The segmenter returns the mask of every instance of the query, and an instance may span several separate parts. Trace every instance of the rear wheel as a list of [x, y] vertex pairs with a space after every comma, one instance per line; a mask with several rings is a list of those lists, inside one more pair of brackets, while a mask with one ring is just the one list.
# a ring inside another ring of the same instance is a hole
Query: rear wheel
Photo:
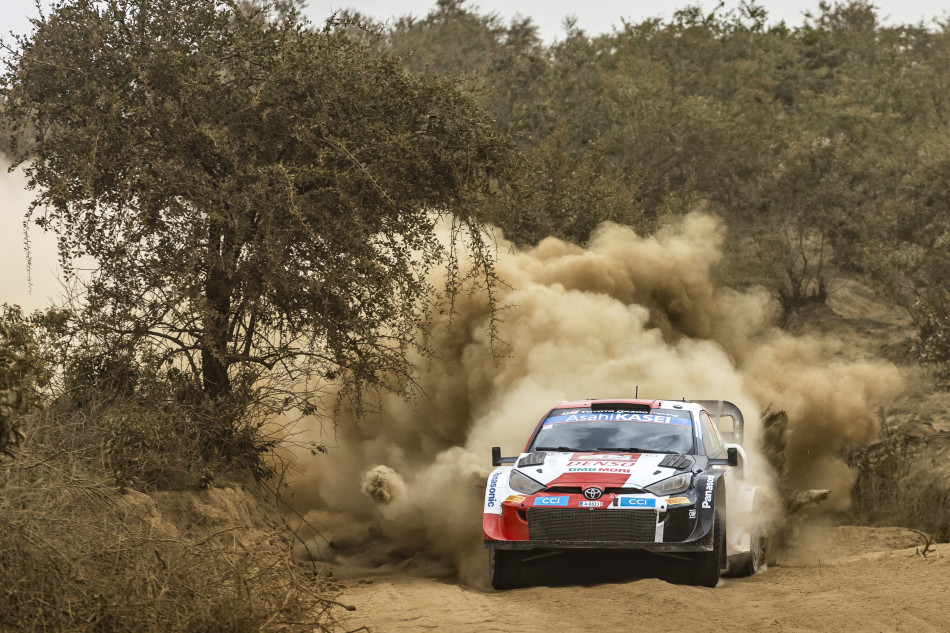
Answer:
[[489, 572], [492, 587], [496, 589], [511, 589], [520, 586], [522, 552], [489, 547]]
[[[762, 528], [758, 525], [754, 525], [750, 531], [750, 552], [740, 555], [738, 564], [734, 566], [734, 573], [732, 564], [730, 571], [737, 576], [750, 576], [758, 573], [765, 563], [765, 550], [766, 540], [763, 534]], [[757, 518], [761, 515], [761, 504], [757, 493], [753, 500], [753, 510], [752, 515]]]
[[744, 557], [736, 572], [737, 576], [750, 576], [759, 572], [764, 560], [764, 541], [760, 534], [758, 529], [754, 529], [750, 536], [750, 550]]
[[725, 549], [725, 528], [724, 523], [718, 510], [715, 514], [713, 533], [713, 551], [703, 552], [697, 555], [694, 561], [690, 576], [691, 584], [709, 587], [714, 587], [718, 584], [723, 566]]

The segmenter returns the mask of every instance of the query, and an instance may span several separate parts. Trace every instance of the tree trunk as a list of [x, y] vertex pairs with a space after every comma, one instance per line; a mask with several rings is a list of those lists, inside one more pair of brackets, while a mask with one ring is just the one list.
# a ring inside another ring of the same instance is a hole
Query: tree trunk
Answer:
[[226, 357], [228, 346], [228, 321], [231, 305], [230, 277], [224, 265], [224, 256], [229, 249], [227, 231], [217, 222], [212, 222], [209, 228], [209, 266], [205, 286], [205, 293], [208, 311], [204, 319], [204, 331], [201, 343], [202, 376], [204, 394], [213, 401], [230, 393], [231, 388]]

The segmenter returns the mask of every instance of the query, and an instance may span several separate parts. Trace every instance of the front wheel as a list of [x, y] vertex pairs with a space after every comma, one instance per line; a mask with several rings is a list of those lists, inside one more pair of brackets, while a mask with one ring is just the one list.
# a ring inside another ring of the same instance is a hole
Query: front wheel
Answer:
[[510, 589], [520, 587], [521, 563], [522, 554], [517, 551], [501, 549], [494, 547], [489, 547], [489, 571], [491, 584], [494, 589]]
[[709, 552], [703, 552], [697, 555], [693, 562], [690, 578], [691, 584], [709, 587], [715, 587], [719, 581], [723, 565], [725, 550], [725, 528], [724, 523], [718, 510], [715, 514], [713, 533], [713, 550]]

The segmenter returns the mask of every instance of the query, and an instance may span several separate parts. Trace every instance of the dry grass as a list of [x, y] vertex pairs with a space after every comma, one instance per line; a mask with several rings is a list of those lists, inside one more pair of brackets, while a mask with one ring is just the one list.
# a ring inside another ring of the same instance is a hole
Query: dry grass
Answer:
[[872, 444], [852, 451], [845, 458], [858, 475], [852, 494], [852, 507], [847, 520], [853, 524], [898, 526], [921, 530], [940, 542], [950, 541], [950, 490], [941, 479], [943, 464], [927, 458], [928, 451], [937, 434], [922, 436], [892, 429], [883, 413], [880, 413], [882, 432], [879, 440]]
[[336, 602], [316, 596], [312, 582], [294, 570], [288, 533], [275, 523], [255, 527], [252, 535], [242, 524], [184, 532], [167, 520], [148, 495], [113, 488], [89, 474], [90, 455], [81, 448], [84, 442], [60, 430], [45, 437], [30, 432], [15, 460], [0, 462], [0, 631], [159, 632], [327, 631], [335, 629]]

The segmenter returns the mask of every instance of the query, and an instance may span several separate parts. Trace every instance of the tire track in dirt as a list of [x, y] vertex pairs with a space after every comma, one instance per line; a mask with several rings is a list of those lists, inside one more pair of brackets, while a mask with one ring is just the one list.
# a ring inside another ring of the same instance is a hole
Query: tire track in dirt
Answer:
[[750, 578], [725, 579], [714, 589], [677, 585], [655, 578], [630, 578], [599, 583], [586, 576], [584, 584], [572, 584], [560, 574], [550, 577], [553, 582], [506, 592], [470, 588], [400, 572], [377, 573], [340, 569], [346, 587], [340, 600], [357, 607], [346, 623], [351, 630], [363, 626], [379, 633], [438, 630], [476, 633], [502, 631], [515, 633], [669, 629], [685, 630], [794, 631], [866, 631], [927, 633], [950, 630], [950, 611], [946, 607], [950, 559], [942, 555], [950, 545], [937, 545], [937, 553], [922, 558], [912, 546], [917, 536], [901, 528], [811, 528], [800, 535], [799, 547], [784, 554], [766, 572]]

